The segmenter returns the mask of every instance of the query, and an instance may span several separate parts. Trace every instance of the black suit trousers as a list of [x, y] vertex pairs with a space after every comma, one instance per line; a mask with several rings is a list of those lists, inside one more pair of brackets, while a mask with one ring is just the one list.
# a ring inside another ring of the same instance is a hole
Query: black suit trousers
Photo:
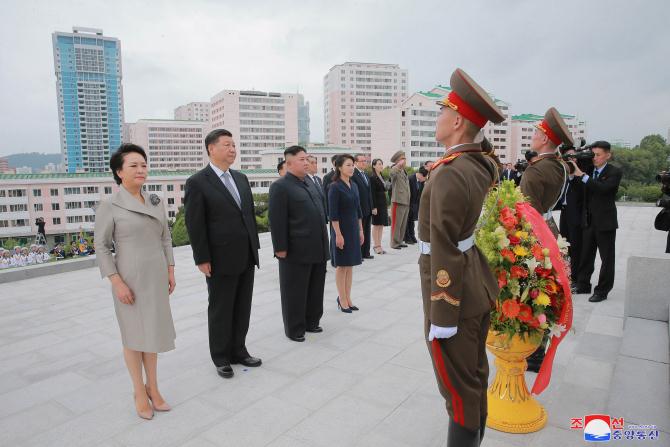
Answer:
[[[246, 346], [246, 337], [249, 327], [255, 271], [255, 265], [250, 261], [248, 268], [239, 275], [213, 275], [207, 279], [209, 299], [208, 312], [209, 343], [211, 357], [214, 364], [218, 367], [237, 358], [245, 358], [249, 356]], [[249, 259], [253, 259], [250, 253]]]
[[597, 230], [591, 226], [584, 229], [582, 235], [582, 252], [578, 280], [579, 287], [588, 288], [591, 283], [591, 277], [595, 269], [594, 265], [595, 261], [596, 251], [600, 252], [601, 266], [598, 282], [593, 292], [606, 296], [612, 289], [614, 284], [615, 268], [615, 250], [616, 230], [601, 231]]
[[415, 223], [416, 217], [414, 214], [414, 210], [412, 206], [410, 206], [409, 209], [408, 217], [405, 235], [404, 237], [404, 241], [409, 242], [416, 242], [415, 227]]
[[583, 230], [580, 224], [571, 222], [567, 217], [567, 213], [565, 209], [561, 211], [559, 227], [560, 233], [570, 244], [568, 248], [570, 257], [571, 277], [570, 276], [571, 282], [576, 283], [578, 279], [578, 274], [580, 267], [580, 262], [582, 254], [582, 242]]
[[364, 236], [364, 242], [361, 246], [361, 253], [363, 257], [370, 256], [371, 238], [371, 228], [372, 214], [362, 217], [362, 224]]
[[323, 304], [326, 269], [326, 262], [320, 263], [304, 264], [289, 262], [283, 259], [279, 259], [279, 271], [281, 303], [285, 334], [289, 337], [298, 337], [304, 335], [306, 329], [317, 327], [323, 314]]

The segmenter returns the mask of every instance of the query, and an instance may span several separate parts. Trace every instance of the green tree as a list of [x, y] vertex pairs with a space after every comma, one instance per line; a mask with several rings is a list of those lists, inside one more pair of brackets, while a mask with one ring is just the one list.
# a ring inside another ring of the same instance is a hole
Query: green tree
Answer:
[[187, 245], [190, 243], [185, 223], [185, 218], [184, 207], [180, 207], [174, 221], [172, 225], [172, 238], [173, 246], [180, 246]]

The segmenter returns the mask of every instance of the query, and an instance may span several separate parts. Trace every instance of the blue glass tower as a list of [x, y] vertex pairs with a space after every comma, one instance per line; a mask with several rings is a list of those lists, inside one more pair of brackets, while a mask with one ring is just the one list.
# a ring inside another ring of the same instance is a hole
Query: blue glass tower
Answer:
[[89, 28], [74, 27], [72, 33], [54, 32], [52, 36], [59, 112], [61, 148], [67, 172], [103, 172], [108, 170], [110, 154], [121, 144], [124, 117], [122, 81], [121, 50], [119, 39], [103, 36], [102, 30]]

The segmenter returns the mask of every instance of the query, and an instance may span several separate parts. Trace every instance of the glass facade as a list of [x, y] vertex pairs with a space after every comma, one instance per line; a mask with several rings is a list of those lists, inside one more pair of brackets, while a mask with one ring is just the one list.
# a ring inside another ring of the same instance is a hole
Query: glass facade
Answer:
[[108, 170], [110, 153], [120, 145], [122, 140], [123, 102], [121, 58], [120, 42], [116, 38], [102, 37], [102, 30], [92, 30], [80, 31], [76, 28], [73, 33], [65, 33], [57, 32], [53, 34], [53, 45], [60, 125], [61, 147], [67, 172], [103, 172]]

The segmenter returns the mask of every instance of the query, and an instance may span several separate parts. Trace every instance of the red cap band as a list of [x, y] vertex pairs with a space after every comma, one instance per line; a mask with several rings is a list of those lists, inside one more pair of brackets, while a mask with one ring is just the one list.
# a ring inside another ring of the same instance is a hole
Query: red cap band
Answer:
[[554, 133], [546, 122], [545, 120], [544, 120], [537, 124], [537, 128], [546, 134], [547, 136], [554, 144], [559, 145], [562, 143], [562, 140]]
[[481, 129], [489, 120], [479, 113], [459, 96], [459, 95], [452, 90], [447, 97], [441, 102], [446, 106], [451, 108], [473, 123]]

